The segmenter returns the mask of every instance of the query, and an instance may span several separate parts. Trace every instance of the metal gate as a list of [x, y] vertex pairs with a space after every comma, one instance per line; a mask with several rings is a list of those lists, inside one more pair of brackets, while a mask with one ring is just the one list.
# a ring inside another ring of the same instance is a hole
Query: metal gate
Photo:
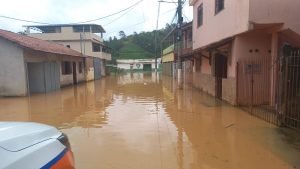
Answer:
[[277, 60], [272, 62], [271, 56], [252, 58], [238, 61], [237, 70], [237, 101], [239, 106], [251, 114], [271, 123], [278, 125], [300, 130], [300, 52], [299, 48], [293, 48], [289, 46], [285, 46], [282, 50], [283, 55]]
[[271, 123], [278, 125], [279, 123], [279, 114], [277, 110], [277, 101], [276, 97], [277, 87], [276, 81], [278, 78], [278, 73], [276, 73], [277, 65], [271, 62], [271, 56], [253, 57], [245, 59], [238, 61], [237, 70], [237, 101], [239, 106], [246, 111], [255, 116]]
[[281, 87], [282, 91], [281, 107], [281, 111], [283, 116], [282, 120], [284, 125], [291, 128], [300, 129], [300, 50], [298, 49], [294, 49], [290, 48], [281, 59], [282, 67], [281, 75], [282, 77], [282, 89]]

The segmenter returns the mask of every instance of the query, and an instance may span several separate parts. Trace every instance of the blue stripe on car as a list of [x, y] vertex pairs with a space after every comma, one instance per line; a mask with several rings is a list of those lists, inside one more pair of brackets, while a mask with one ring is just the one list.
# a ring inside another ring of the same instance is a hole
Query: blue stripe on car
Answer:
[[43, 169], [48, 169], [58, 162], [65, 154], [67, 151], [67, 149], [65, 149], [53, 159], [45, 165], [42, 167], [40, 168]]

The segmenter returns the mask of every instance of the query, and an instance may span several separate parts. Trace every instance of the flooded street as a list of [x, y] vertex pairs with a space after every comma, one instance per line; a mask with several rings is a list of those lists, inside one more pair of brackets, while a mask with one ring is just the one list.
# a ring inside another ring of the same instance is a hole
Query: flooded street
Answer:
[[134, 73], [121, 76], [111, 76], [98, 81], [80, 84], [47, 94], [38, 94], [30, 97], [14, 98], [0, 98], [0, 121], [31, 121], [43, 123], [55, 126], [68, 135], [74, 152], [76, 167], [80, 169], [92, 169], [96, 168], [107, 169], [255, 169], [289, 169], [300, 168], [300, 136], [287, 129], [280, 129], [255, 117], [237, 108], [213, 98], [188, 85], [182, 90], [178, 90], [173, 79], [154, 74]]

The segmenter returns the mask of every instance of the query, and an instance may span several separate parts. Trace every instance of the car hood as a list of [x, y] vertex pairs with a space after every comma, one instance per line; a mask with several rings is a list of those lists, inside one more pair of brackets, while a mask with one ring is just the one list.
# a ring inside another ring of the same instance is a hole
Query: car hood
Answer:
[[0, 122], [0, 147], [8, 151], [19, 151], [26, 148], [49, 139], [58, 138], [62, 133], [60, 132], [54, 127], [42, 124], [37, 123], [25, 122]]

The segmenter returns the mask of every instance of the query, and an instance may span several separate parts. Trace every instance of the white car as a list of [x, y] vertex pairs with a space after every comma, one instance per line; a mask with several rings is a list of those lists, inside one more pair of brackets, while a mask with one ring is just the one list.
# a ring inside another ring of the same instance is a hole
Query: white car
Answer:
[[25, 122], [0, 122], [0, 169], [36, 169], [40, 168], [44, 169], [48, 168], [55, 169], [70, 169], [75, 168], [74, 163], [73, 156], [67, 136], [59, 131], [54, 127], [42, 124]]

